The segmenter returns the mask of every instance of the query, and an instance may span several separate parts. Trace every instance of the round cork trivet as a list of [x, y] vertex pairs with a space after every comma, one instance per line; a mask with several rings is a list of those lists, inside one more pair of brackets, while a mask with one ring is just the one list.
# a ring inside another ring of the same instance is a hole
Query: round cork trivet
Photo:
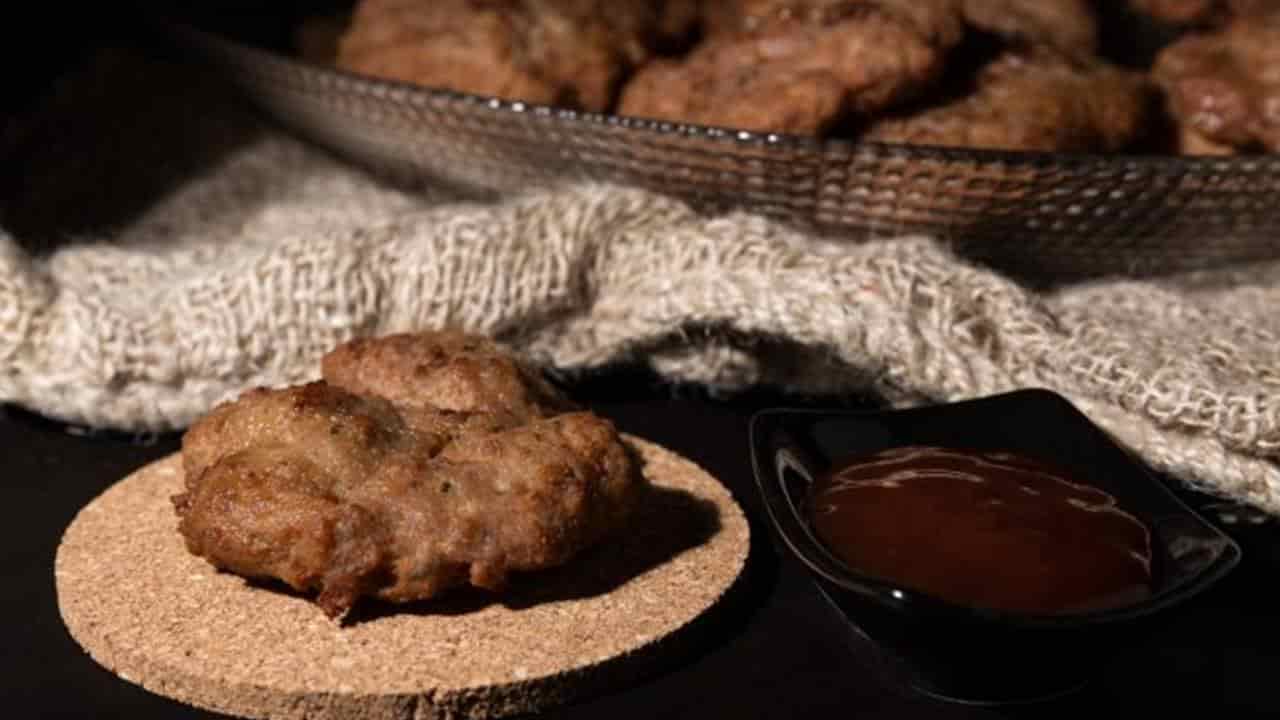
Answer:
[[408, 606], [381, 605], [358, 612], [341, 625], [327, 619], [309, 599], [274, 586], [248, 582], [236, 575], [219, 572], [185, 550], [170, 499], [183, 485], [180, 456], [169, 456], [124, 478], [82, 509], [63, 535], [54, 565], [61, 617], [74, 638], [98, 662], [122, 678], [158, 694], [196, 706], [251, 718], [484, 718], [542, 710], [599, 687], [612, 687], [642, 666], [650, 667], [673, 638], [724, 596], [744, 568], [749, 546], [749, 524], [726, 488], [693, 463], [650, 442], [627, 437], [639, 453], [652, 488], [628, 532], [584, 554], [565, 567], [516, 578], [509, 592], [499, 596], [466, 591]]

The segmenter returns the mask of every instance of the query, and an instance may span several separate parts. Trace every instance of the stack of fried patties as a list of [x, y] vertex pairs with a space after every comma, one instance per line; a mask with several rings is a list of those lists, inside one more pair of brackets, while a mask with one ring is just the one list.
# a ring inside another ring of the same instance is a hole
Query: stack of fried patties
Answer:
[[362, 74], [487, 96], [601, 112], [611, 109], [621, 86], [631, 72], [659, 54], [674, 51], [687, 41], [697, 19], [696, 0], [359, 0], [347, 27], [341, 29], [335, 52], [337, 66]]
[[707, 21], [705, 39], [684, 59], [647, 65], [624, 91], [621, 113], [769, 131], [824, 135], [832, 132], [873, 140], [973, 147], [1055, 150], [1114, 150], [1133, 142], [1145, 126], [1152, 105], [1150, 89], [1140, 74], [1115, 67], [1097, 57], [1098, 30], [1086, 0], [807, 0], [742, 0], [713, 4], [719, 12]]
[[203, 416], [183, 437], [185, 492], [173, 498], [187, 548], [219, 568], [253, 578], [275, 578], [302, 592], [318, 592], [318, 603], [332, 617], [343, 617], [361, 595], [399, 603], [430, 598], [462, 584], [497, 590], [505, 586], [511, 573], [563, 565], [622, 527], [641, 496], [644, 481], [634, 456], [608, 420], [575, 408], [538, 374], [486, 339], [455, 332], [433, 332], [351, 341], [325, 356], [321, 381], [286, 388], [252, 390]]
[[[1280, 43], [1275, 0], [994, 0], [362, 0], [335, 42], [332, 59], [341, 67], [362, 74], [493, 97], [660, 120], [758, 131], [964, 147], [1072, 152], [1143, 150], [1222, 153], [1276, 149], [1280, 132], [1276, 49]], [[1101, 7], [1113, 14], [1136, 13], [1192, 33], [1162, 55], [1156, 67], [1120, 67], [1101, 56], [1099, 46]]]
[[1097, 24], [1087, 0], [700, 0], [509, 0], [505, 2], [362, 0], [338, 46], [337, 64], [355, 72], [473, 93], [679, 122], [821, 136], [835, 134], [920, 143], [1050, 150], [1110, 150], [1125, 146], [1143, 129], [1153, 95], [1143, 75], [1114, 67], [1097, 58]]

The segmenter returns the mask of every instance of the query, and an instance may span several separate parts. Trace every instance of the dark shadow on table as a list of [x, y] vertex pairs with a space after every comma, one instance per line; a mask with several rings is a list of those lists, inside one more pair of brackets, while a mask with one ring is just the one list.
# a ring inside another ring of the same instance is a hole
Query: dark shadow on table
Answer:
[[[740, 636], [768, 602], [778, 583], [779, 557], [762, 524], [749, 518], [752, 531], [748, 557], [743, 571], [716, 604], [682, 628], [627, 658], [624, 671], [616, 672], [607, 667], [594, 669], [590, 675], [579, 679], [566, 704], [552, 715], [570, 717], [596, 717], [591, 701], [618, 693], [644, 692], [645, 686], [667, 676], [677, 676]], [[513, 715], [509, 720], [535, 720], [546, 716], [542, 714]]]

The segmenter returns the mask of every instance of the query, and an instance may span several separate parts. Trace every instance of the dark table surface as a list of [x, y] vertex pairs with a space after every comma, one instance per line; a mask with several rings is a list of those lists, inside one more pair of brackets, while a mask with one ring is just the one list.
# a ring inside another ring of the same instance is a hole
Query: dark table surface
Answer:
[[[718, 401], [697, 390], [668, 387], [639, 372], [603, 375], [571, 388], [572, 394], [629, 432], [667, 446], [700, 464], [731, 488], [752, 523], [754, 542], [743, 587], [700, 628], [697, 640], [627, 689], [586, 698], [548, 714], [566, 718], [703, 718], [709, 715], [744, 718], [847, 716], [909, 718], [1071, 717], [1137, 703], [1147, 716], [1196, 710], [1234, 718], [1280, 716], [1280, 695], [1270, 683], [1280, 660], [1280, 623], [1273, 580], [1280, 569], [1280, 529], [1274, 522], [1226, 528], [1243, 544], [1244, 560], [1223, 582], [1194, 600], [1162, 615], [1151, 634], [1104, 664], [1098, 680], [1084, 692], [1056, 703], [1016, 708], [969, 708], [902, 696], [882, 686], [860, 669], [842, 622], [797, 565], [777, 552], [754, 488], [746, 446], [750, 414], [765, 406], [806, 404], [801, 399], [758, 394]], [[214, 715], [156, 696], [111, 674], [88, 657], [68, 634], [59, 616], [53, 576], [54, 557], [61, 534], [79, 509], [130, 471], [178, 449], [178, 435], [135, 437], [70, 427], [12, 407], [0, 406], [0, 539], [7, 574], [0, 597], [5, 632], [0, 652], [0, 708], [13, 717], [209, 718]], [[7, 88], [0, 108], [10, 110], [48, 86], [51, 76], [106, 37], [119, 39], [118, 18], [102, 9], [67, 27], [55, 6], [44, 6], [39, 53], [19, 56], [5, 66], [29, 69]]]
[[[1275, 668], [1280, 667], [1280, 617], [1275, 612], [1274, 578], [1280, 566], [1280, 531], [1271, 523], [1229, 529], [1243, 544], [1246, 559], [1221, 583], [1197, 599], [1164, 614], [1149, 637], [1106, 662], [1098, 682], [1067, 701], [1015, 708], [971, 708], [904, 696], [878, 684], [861, 670], [842, 624], [795, 562], [775, 552], [774, 538], [764, 520], [745, 450], [749, 418], [756, 409], [779, 404], [803, 405], [799, 399], [759, 394], [718, 401], [694, 389], [671, 388], [641, 373], [608, 374], [571, 387], [571, 393], [626, 431], [656, 441], [696, 461], [728, 486], [750, 517], [754, 542], [743, 586], [699, 631], [698, 637], [630, 687], [583, 699], [548, 714], [557, 718], [703, 718], [710, 712], [734, 718], [847, 715], [904, 718], [1072, 717], [1137, 701], [1146, 713], [1203, 709], [1231, 717], [1280, 715], [1280, 697], [1271, 684]], [[0, 601], [7, 629], [0, 666], [0, 708], [29, 708], [24, 717], [204, 718], [214, 715], [167, 700], [120, 679], [95, 663], [71, 638], [59, 618], [52, 567], [60, 535], [83, 505], [133, 470], [178, 448], [178, 435], [133, 437], [69, 427], [12, 407], [0, 409], [4, 521], [0, 525], [8, 575]]]

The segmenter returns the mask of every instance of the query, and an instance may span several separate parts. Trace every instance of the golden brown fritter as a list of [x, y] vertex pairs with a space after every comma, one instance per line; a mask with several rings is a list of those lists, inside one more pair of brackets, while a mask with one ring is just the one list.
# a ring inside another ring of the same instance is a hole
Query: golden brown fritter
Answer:
[[328, 382], [356, 394], [380, 396], [402, 407], [425, 407], [467, 413], [479, 412], [510, 416], [518, 422], [549, 412], [570, 409], [568, 401], [537, 372], [487, 338], [451, 330], [428, 332], [395, 334], [372, 339], [357, 339], [341, 345], [321, 359], [322, 377]]
[[[267, 441], [291, 447], [307, 447], [308, 459], [326, 473], [338, 477], [357, 476], [376, 463], [380, 456], [405, 443], [410, 431], [399, 412], [386, 400], [374, 397], [363, 397], [344, 392], [320, 382], [277, 390], [260, 388], [247, 391], [236, 402], [219, 405], [204, 416], [188, 430], [183, 439], [183, 465], [188, 489], [218, 460]], [[437, 443], [436, 452], [445, 445], [442, 439]]]
[[[897, 2], [881, 3], [926, 33], [950, 35], [953, 43], [958, 30], [955, 19], [959, 17], [970, 27], [993, 34], [1020, 45], [1046, 45], [1062, 52], [1085, 55], [1096, 54], [1098, 45], [1098, 20], [1089, 0], [936, 0], [932, 2]], [[757, 31], [784, 22], [830, 23], [857, 10], [857, 6], [872, 4], [834, 0], [708, 0], [701, 5], [701, 17], [705, 34], [716, 35]]]
[[584, 548], [623, 524], [638, 495], [637, 471], [611, 425], [588, 412], [574, 412], [536, 420], [499, 433], [461, 435], [423, 468], [412, 455], [399, 456], [346, 495], [349, 502], [372, 509], [392, 527], [391, 581], [377, 591], [380, 597], [399, 602], [433, 596], [451, 585], [466, 582], [481, 588], [502, 589], [509, 573], [562, 565]]
[[[493, 343], [452, 333], [427, 333], [351, 343], [325, 359], [353, 384], [363, 368], [371, 371], [360, 396], [325, 380], [283, 389], [256, 389], [207, 413], [183, 437], [185, 492], [173, 498], [186, 548], [219, 568], [250, 577], [276, 578], [301, 591], [318, 593], [317, 602], [331, 618], [343, 616], [362, 595], [398, 602], [425, 599], [462, 584], [499, 590], [510, 574], [560, 565], [624, 524], [644, 485], [635, 460], [609, 422], [588, 412], [560, 412], [535, 400], [551, 388], [512, 388], [514, 360], [500, 357]], [[420, 365], [412, 361], [413, 351], [438, 349]], [[435, 391], [449, 409], [431, 404]], [[397, 368], [411, 375], [398, 379]], [[483, 383], [501, 386], [495, 393]]]
[[351, 25], [340, 41], [337, 64], [354, 72], [427, 86], [527, 102], [569, 106], [595, 111], [607, 110], [625, 73], [647, 59], [668, 33], [686, 32], [679, 7], [666, 14], [661, 1], [648, 0], [361, 0], [354, 10]]
[[1224, 3], [1220, 0], [1130, 0], [1130, 4], [1138, 11], [1164, 22], [1181, 25], [1202, 22], [1217, 11]]
[[926, 38], [938, 39], [942, 45], [954, 44], [961, 30], [957, 18], [959, 0], [702, 0], [699, 10], [704, 35], [737, 34], [756, 32], [795, 23], [819, 26], [829, 26], [842, 20], [879, 12], [891, 14], [911, 25]]
[[1084, 58], [1098, 54], [1098, 20], [1088, 0], [961, 0], [962, 12], [967, 23], [974, 28], [993, 34], [1020, 48], [1043, 46], [1073, 57]]
[[1173, 25], [1188, 26], [1202, 26], [1219, 25], [1235, 17], [1257, 16], [1269, 13], [1277, 8], [1276, 0], [1130, 0], [1130, 4], [1138, 11], [1163, 22]]
[[1141, 75], [1099, 62], [1078, 63], [1047, 53], [1005, 53], [979, 70], [975, 91], [958, 99], [911, 113], [882, 118], [870, 124], [863, 135], [866, 140], [994, 149], [1069, 152], [1116, 151], [1138, 139], [1151, 117], [1152, 92]]
[[277, 578], [298, 591], [319, 591], [318, 604], [332, 617], [347, 612], [357, 597], [377, 590], [388, 562], [390, 530], [372, 511], [341, 499], [334, 491], [332, 477], [311, 461], [303, 450], [291, 445], [258, 444], [223, 457], [187, 485], [189, 489], [173, 498], [186, 548], [222, 570], [253, 578]]
[[[756, 131], [816, 135], [824, 134], [846, 114], [847, 94], [845, 87], [827, 72], [803, 69], [767, 68], [758, 73], [753, 71], [753, 58], [747, 57], [737, 71], [718, 72], [714, 70], [683, 66], [671, 61], [653, 61], [627, 87], [619, 108], [619, 114], [657, 120], [724, 127]], [[740, 46], [727, 48], [726, 56], [747, 49]], [[709, 60], [707, 64], [718, 64], [719, 60]]]
[[1280, 17], [1280, 12], [1236, 21], [1222, 30], [1187, 34], [1162, 50], [1153, 67], [1152, 76], [1165, 92], [1168, 111], [1177, 123], [1179, 151], [1186, 154], [1231, 154], [1236, 152], [1263, 151], [1280, 152]]
[[828, 24], [846, 12], [850, 3], [840, 0], [704, 0], [700, 7], [703, 34], [709, 36], [747, 33], [754, 32], [784, 23], [795, 22], [814, 24]]
[[947, 51], [959, 42], [963, 32], [952, 0], [745, 0], [709, 20], [709, 37], [682, 60], [652, 60], [625, 86], [619, 108], [621, 114], [671, 121], [765, 131], [818, 135], [833, 126], [847, 113], [864, 114], [881, 110], [920, 93], [941, 74]]

